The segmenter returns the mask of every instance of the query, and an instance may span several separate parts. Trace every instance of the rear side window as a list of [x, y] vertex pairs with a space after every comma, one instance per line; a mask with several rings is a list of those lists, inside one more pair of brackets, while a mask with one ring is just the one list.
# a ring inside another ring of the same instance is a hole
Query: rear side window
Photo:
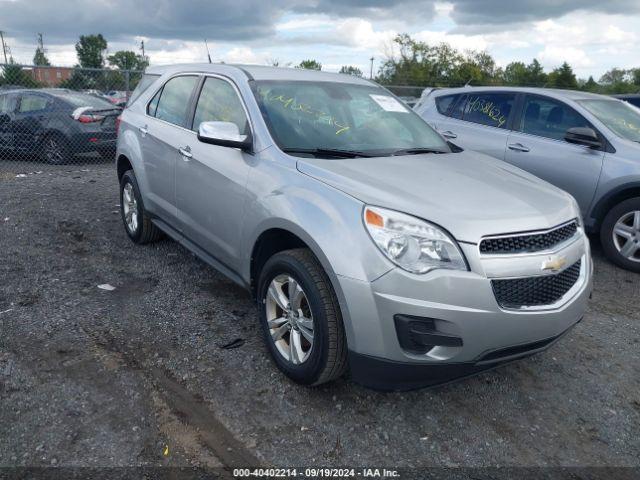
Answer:
[[140, 80], [131, 94], [128, 103], [130, 105], [143, 93], [161, 76], [157, 74], [144, 74]]
[[248, 124], [244, 109], [238, 96], [231, 84], [224, 80], [217, 78], [210, 77], [205, 80], [196, 108], [193, 124], [193, 130], [197, 131], [202, 122], [211, 121], [229, 122], [237, 125], [240, 134], [244, 135], [248, 133]]
[[444, 96], [436, 97], [435, 101], [438, 112], [443, 115], [447, 115], [447, 114], [451, 107], [460, 96], [461, 95], [446, 95]]
[[562, 102], [549, 98], [534, 96], [526, 96], [523, 111], [518, 130], [524, 133], [557, 140], [563, 140], [566, 132], [569, 128], [578, 127], [591, 127], [588, 121], [581, 115], [572, 108]]
[[50, 102], [49, 98], [39, 95], [25, 94], [20, 97], [19, 113], [27, 113], [44, 110], [49, 106]]
[[463, 115], [464, 120], [488, 126], [500, 128], [507, 128], [507, 122], [515, 101], [515, 94], [503, 93], [481, 93], [477, 94], [470, 94], [465, 105]]
[[[162, 89], [157, 100], [155, 96], [149, 106], [150, 108], [154, 102], [157, 102], [153, 111], [156, 118], [160, 119], [179, 126], [186, 126], [187, 114], [189, 106], [189, 101], [195, 86], [198, 81], [198, 76], [180, 76], [172, 79], [167, 82]], [[151, 115], [151, 110], [147, 111]]]

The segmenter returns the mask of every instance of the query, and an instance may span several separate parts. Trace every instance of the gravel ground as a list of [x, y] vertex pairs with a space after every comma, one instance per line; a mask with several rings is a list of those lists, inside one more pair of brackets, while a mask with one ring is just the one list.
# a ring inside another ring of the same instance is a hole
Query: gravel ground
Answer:
[[[448, 386], [407, 393], [380, 393], [364, 389], [346, 379], [313, 390], [295, 385], [281, 375], [270, 361], [260, 335], [255, 308], [248, 294], [169, 239], [150, 246], [137, 247], [127, 239], [119, 217], [117, 180], [111, 165], [48, 168], [24, 164], [12, 173], [0, 171], [0, 425], [0, 466], [177, 466], [262, 465], [457, 466], [640, 466], [640, 316], [636, 307], [640, 292], [640, 277], [607, 264], [596, 245], [596, 286], [588, 314], [572, 333], [545, 353]], [[245, 342], [238, 348], [222, 348], [238, 338]], [[99, 284], [112, 284], [114, 291], [98, 289]]]

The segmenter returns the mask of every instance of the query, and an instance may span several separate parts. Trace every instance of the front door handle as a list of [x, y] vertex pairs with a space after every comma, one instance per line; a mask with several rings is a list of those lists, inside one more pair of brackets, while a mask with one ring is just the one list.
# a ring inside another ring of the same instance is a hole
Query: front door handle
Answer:
[[453, 139], [457, 138], [457, 134], [454, 133], [448, 130], [447, 131], [441, 132], [442, 136], [449, 139]]
[[191, 150], [189, 146], [184, 146], [186, 147], [179, 148], [178, 150], [180, 154], [183, 158], [183, 160], [187, 161], [192, 158], [193, 154], [192, 156]]
[[530, 150], [529, 148], [525, 146], [520, 143], [515, 143], [511, 144], [508, 144], [508, 148], [515, 151], [522, 152], [529, 152]]
[[148, 133], [148, 128], [146, 125], [142, 127], [138, 127], [139, 132], [140, 132], [143, 137]]

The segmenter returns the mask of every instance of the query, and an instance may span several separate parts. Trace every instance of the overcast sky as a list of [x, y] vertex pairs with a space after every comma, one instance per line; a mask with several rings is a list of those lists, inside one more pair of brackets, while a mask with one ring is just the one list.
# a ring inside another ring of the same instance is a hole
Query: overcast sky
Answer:
[[28, 64], [33, 57], [37, 33], [42, 31], [49, 57], [54, 64], [71, 65], [76, 63], [74, 44], [80, 34], [101, 33], [108, 39], [110, 52], [122, 49], [137, 50], [142, 39], [152, 64], [199, 61], [207, 61], [203, 39], [208, 38], [213, 61], [264, 63], [276, 58], [283, 64], [296, 64], [309, 57], [321, 62], [326, 70], [338, 70], [341, 65], [356, 65], [368, 74], [370, 56], [375, 58], [375, 70], [392, 51], [392, 39], [396, 33], [410, 33], [414, 38], [433, 43], [445, 41], [461, 49], [486, 49], [503, 66], [514, 60], [529, 61], [536, 56], [548, 70], [568, 60], [579, 77], [599, 76], [612, 67], [629, 68], [640, 66], [640, 0], [458, 0], [447, 2], [423, 0], [139, 0], [0, 0], [0, 27], [15, 59]]

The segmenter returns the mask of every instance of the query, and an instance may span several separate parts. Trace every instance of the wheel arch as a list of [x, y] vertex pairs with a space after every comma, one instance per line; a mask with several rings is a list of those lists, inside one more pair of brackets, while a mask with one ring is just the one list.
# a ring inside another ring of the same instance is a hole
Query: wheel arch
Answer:
[[125, 172], [129, 170], [134, 170], [133, 166], [131, 162], [127, 156], [123, 154], [119, 154], [116, 161], [117, 175], [118, 181], [121, 180]]
[[640, 197], [640, 181], [624, 184], [614, 189], [601, 199], [594, 208], [592, 217], [595, 221], [593, 228], [594, 231], [599, 231], [603, 221], [608, 212], [616, 205], [631, 198]]

